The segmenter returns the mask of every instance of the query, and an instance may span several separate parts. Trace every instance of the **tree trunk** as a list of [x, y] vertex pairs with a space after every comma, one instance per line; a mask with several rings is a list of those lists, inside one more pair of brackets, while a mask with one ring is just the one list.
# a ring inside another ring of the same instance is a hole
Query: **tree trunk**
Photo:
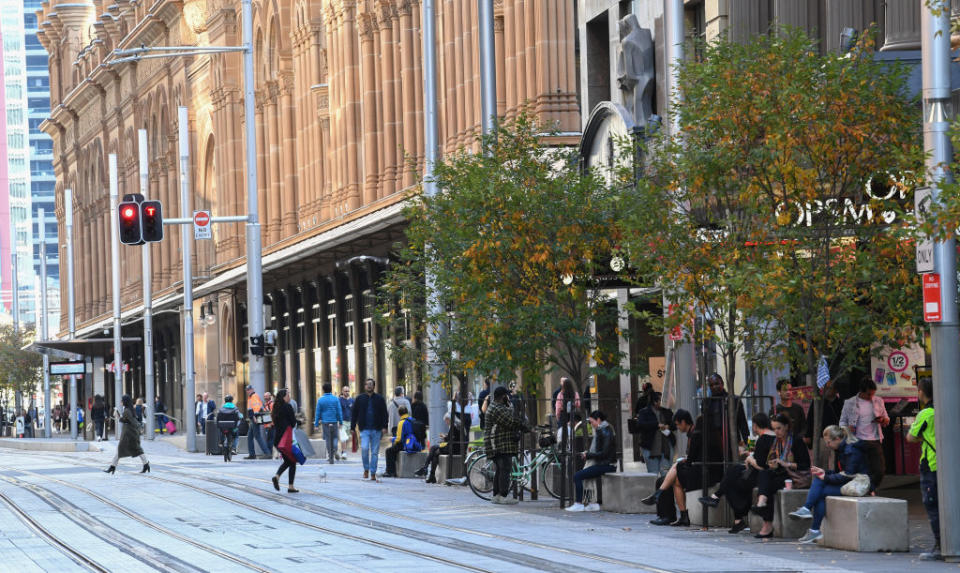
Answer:
[[[813, 426], [811, 434], [811, 444], [813, 451], [813, 460], [819, 460], [822, 450], [822, 439], [821, 439], [823, 419], [823, 399], [819, 388], [817, 388], [817, 371], [816, 358], [813, 352], [812, 345], [808, 343], [807, 347], [808, 367], [808, 373], [807, 375], [808, 385], [813, 386], [815, 390], [813, 405], [813, 418], [812, 422]], [[811, 423], [810, 418], [808, 415], [808, 423]]]
[[[727, 418], [726, 423], [728, 427], [728, 443], [725, 447], [729, 448], [729, 455], [723, 457], [728, 461], [739, 461], [738, 409], [735, 395], [736, 352], [729, 348], [726, 352], [727, 370]], [[737, 311], [735, 306], [730, 309], [728, 318], [729, 322], [728, 341], [733, 339], [732, 337], [736, 331], [736, 323]]]

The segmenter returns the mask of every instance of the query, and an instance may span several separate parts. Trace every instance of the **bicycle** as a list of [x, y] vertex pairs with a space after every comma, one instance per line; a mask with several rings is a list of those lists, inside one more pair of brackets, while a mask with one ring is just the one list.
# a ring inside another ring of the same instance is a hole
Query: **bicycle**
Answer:
[[[532, 491], [531, 485], [535, 471], [538, 472], [539, 478], [548, 494], [559, 500], [559, 488], [560, 462], [556, 447], [556, 440], [552, 433], [542, 433], [538, 440], [540, 448], [532, 458], [529, 451], [525, 451], [522, 456], [513, 458], [509, 489], [525, 489]], [[467, 482], [475, 495], [485, 500], [490, 500], [495, 474], [495, 465], [492, 458], [488, 457], [486, 453], [480, 453], [466, 467]]]
[[221, 435], [220, 444], [223, 454], [225, 462], [230, 462], [233, 454], [233, 443], [235, 434], [237, 431], [237, 423], [233, 421], [218, 421], [217, 425]]

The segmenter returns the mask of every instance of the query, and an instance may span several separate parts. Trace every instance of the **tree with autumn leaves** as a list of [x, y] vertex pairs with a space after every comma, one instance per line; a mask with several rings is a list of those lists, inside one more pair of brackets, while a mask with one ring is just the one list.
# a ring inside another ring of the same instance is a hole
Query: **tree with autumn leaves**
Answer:
[[[620, 232], [613, 223], [618, 194], [606, 181], [581, 170], [575, 149], [551, 147], [544, 143], [543, 132], [530, 118], [524, 116], [498, 126], [490, 136], [478, 139], [476, 150], [464, 150], [447, 156], [435, 166], [435, 176], [438, 192], [434, 197], [417, 194], [408, 210], [407, 243], [398, 249], [398, 261], [386, 272], [380, 287], [383, 320], [395, 341], [391, 352], [393, 359], [422, 370], [429, 345], [445, 375], [460, 376], [471, 370], [510, 380], [520, 373], [525, 390], [536, 391], [547, 371], [558, 370], [581, 386], [589, 380], [591, 357], [599, 368], [619, 368], [615, 344], [610, 350], [598, 345], [590, 324], [608, 310], [598, 289], [593, 288], [594, 267], [608, 258]], [[437, 302], [428, 305], [428, 278], [430, 292]]]
[[626, 204], [633, 206], [622, 235], [631, 261], [648, 281], [660, 283], [678, 311], [667, 317], [665, 327], [690, 324], [696, 315], [709, 324], [691, 333], [700, 342], [714, 344], [725, 366], [731, 395], [738, 356], [761, 367], [788, 362], [814, 385], [819, 356], [827, 357], [833, 378], [849, 370], [875, 343], [901, 345], [917, 339], [921, 325], [919, 280], [912, 267], [913, 245], [909, 241], [902, 206], [912, 203], [912, 188], [923, 166], [916, 106], [906, 98], [906, 70], [893, 64], [875, 62], [870, 34], [864, 34], [851, 53], [821, 55], [817, 45], [799, 30], [780, 29], [744, 45], [720, 39], [703, 47], [701, 58], [683, 63], [678, 75], [683, 101], [670, 111], [679, 119], [680, 137], [655, 141], [641, 181]]
[[13, 392], [17, 396], [32, 392], [40, 381], [42, 361], [41, 355], [21, 349], [33, 340], [34, 332], [14, 329], [12, 325], [0, 325], [0, 389]]

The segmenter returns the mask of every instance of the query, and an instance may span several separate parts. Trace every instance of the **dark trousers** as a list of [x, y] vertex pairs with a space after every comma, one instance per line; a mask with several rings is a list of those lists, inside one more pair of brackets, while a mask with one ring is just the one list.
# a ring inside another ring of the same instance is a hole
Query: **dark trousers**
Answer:
[[783, 489], [785, 480], [790, 478], [786, 472], [780, 471], [763, 470], [758, 473], [757, 480], [758, 495], [767, 496], [767, 504], [762, 508], [759, 514], [765, 522], [770, 522], [773, 520], [774, 512], [774, 497], [777, 491]]
[[733, 512], [735, 519], [740, 520], [747, 516], [752, 500], [752, 490], [757, 480], [757, 471], [747, 472], [744, 464], [737, 464], [727, 469], [716, 493], [716, 497], [725, 497]]
[[509, 493], [510, 474], [512, 469], [512, 461], [514, 456], [511, 454], [496, 454], [493, 459], [495, 466], [495, 474], [493, 486], [493, 496], [506, 497]]
[[936, 543], [939, 547], [940, 543], [940, 529], [938, 503], [938, 496], [937, 473], [921, 469], [921, 482], [922, 500], [928, 516]]
[[398, 455], [402, 448], [402, 444], [398, 443], [395, 443], [385, 450], [386, 462], [386, 475], [395, 475], [396, 473], [397, 459]]
[[429, 467], [429, 479], [435, 479], [435, 475], [440, 455], [448, 455], [450, 450], [449, 443], [445, 446], [433, 445], [430, 449], [426, 463], [424, 467]]
[[863, 449], [865, 452], [869, 469], [869, 473], [874, 490], [877, 490], [885, 474], [885, 460], [882, 442], [878, 440], [859, 440], [864, 445]]
[[597, 478], [607, 473], [616, 471], [616, 466], [608, 464], [600, 464], [587, 467], [575, 473], [573, 478], [575, 486], [576, 502], [581, 503], [583, 499], [583, 480]]
[[279, 476], [283, 474], [283, 472], [289, 469], [288, 480], [289, 486], [293, 486], [295, 477], [297, 462], [288, 460], [285, 456], [281, 456], [283, 462], [276, 472], [276, 475]]
[[[672, 488], [661, 493], [657, 501], [656, 509], [657, 509], [657, 517], [667, 519], [671, 522], [677, 520], [677, 515]], [[659, 490], [664, 480], [663, 475], [656, 480], [655, 487]]]

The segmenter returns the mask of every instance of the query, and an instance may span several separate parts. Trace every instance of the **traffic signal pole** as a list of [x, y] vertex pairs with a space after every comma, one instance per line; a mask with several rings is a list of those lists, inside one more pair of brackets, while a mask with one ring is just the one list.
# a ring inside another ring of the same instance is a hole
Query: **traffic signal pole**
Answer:
[[[47, 262], [46, 249], [45, 218], [45, 210], [41, 208], [38, 212], [39, 254], [41, 281], [41, 313], [39, 319], [41, 334], [41, 340], [47, 341], [49, 333], [47, 293], [47, 277], [46, 266]], [[44, 417], [43, 429], [45, 438], [50, 438], [52, 434], [51, 429], [51, 396], [49, 366], [49, 357], [45, 352], [42, 356], [43, 368], [44, 405], [43, 409]]]
[[120, 437], [119, 417], [120, 411], [120, 401], [123, 394], [122, 378], [123, 374], [121, 317], [120, 280], [120, 269], [119, 254], [120, 244], [118, 214], [119, 199], [117, 158], [116, 154], [109, 154], [108, 159], [109, 179], [111, 232], [112, 286], [113, 320], [114, 372], [114, 395], [115, 431], [118, 442]]
[[[960, 494], [956, 491], [960, 485], [960, 442], [955, 437], [960, 434], [960, 416], [955, 415], [960, 406], [960, 388], [955, 379], [960, 366], [960, 323], [958, 319], [955, 238], [934, 243], [934, 271], [940, 275], [941, 322], [931, 322], [933, 390], [934, 394], [939, 515], [941, 532], [941, 553], [946, 561], [960, 562]], [[924, 145], [927, 156], [926, 166], [934, 203], [938, 202], [942, 184], [952, 180], [948, 167], [952, 161], [952, 146], [949, 138], [951, 85], [950, 66], [950, 4], [942, 0], [922, 1], [922, 50]]]
[[[144, 310], [143, 314], [144, 334], [144, 373], [145, 387], [146, 433], [147, 439], [154, 440], [155, 417], [153, 410], [155, 388], [152, 325], [152, 272], [151, 249], [150, 243], [146, 243], [142, 250], [142, 282]], [[148, 151], [147, 133], [145, 129], [139, 129], [138, 133], [139, 139], [139, 163], [140, 193], [148, 199], [149, 178], [148, 173]]]

